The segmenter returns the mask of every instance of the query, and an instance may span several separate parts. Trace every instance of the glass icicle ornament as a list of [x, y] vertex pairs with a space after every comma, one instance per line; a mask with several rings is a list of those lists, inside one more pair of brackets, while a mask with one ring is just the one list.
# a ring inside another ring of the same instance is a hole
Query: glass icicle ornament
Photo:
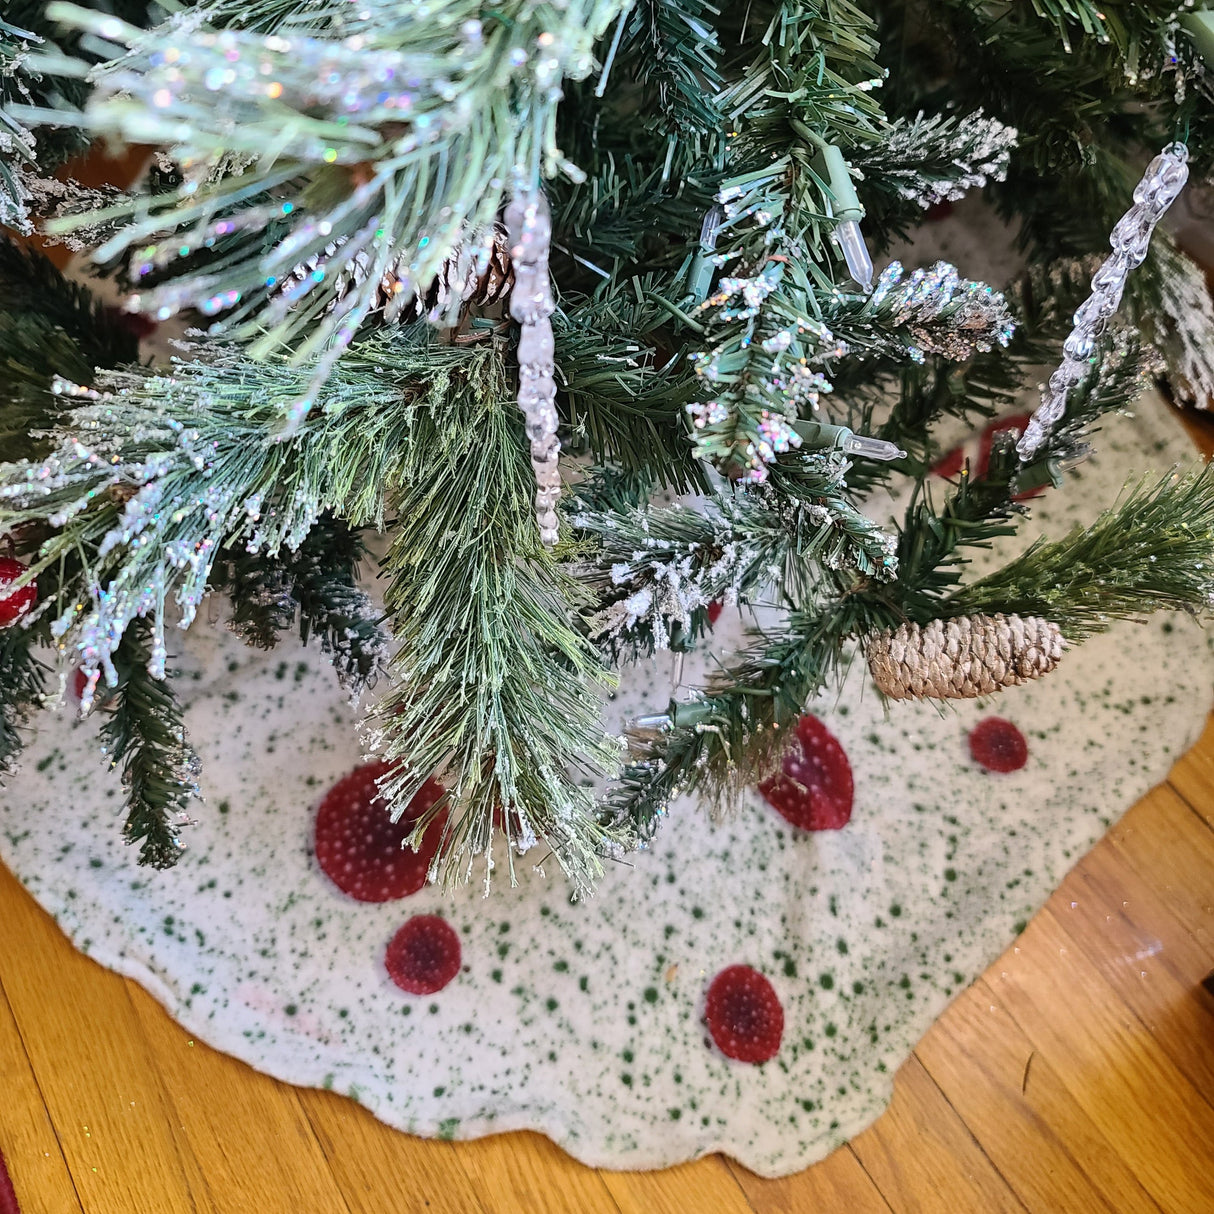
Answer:
[[1092, 293], [1074, 314], [1074, 328], [1064, 343], [1062, 362], [1050, 377], [1040, 404], [1016, 446], [1022, 461], [1029, 462], [1064, 416], [1069, 392], [1088, 377], [1096, 342], [1119, 307], [1130, 271], [1140, 265], [1146, 256], [1154, 228], [1183, 188], [1188, 178], [1188, 149], [1178, 141], [1167, 146], [1149, 164], [1133, 195], [1133, 204], [1110, 233], [1111, 256], [1102, 263], [1091, 280]]
[[555, 508], [560, 495], [558, 416], [556, 408], [555, 347], [551, 316], [555, 308], [548, 268], [552, 221], [547, 203], [539, 189], [517, 194], [504, 212], [514, 278], [509, 304], [510, 315], [522, 326], [518, 346], [519, 382], [517, 402], [526, 419], [526, 432], [530, 441], [532, 464], [536, 479], [535, 511], [542, 542], [551, 548], [558, 540], [559, 526]]

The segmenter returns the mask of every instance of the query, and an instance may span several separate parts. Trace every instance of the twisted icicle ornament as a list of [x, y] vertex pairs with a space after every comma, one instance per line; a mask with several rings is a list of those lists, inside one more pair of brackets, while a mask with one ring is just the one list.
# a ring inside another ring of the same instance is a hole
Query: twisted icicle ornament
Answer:
[[536, 481], [535, 511], [541, 538], [546, 547], [557, 543], [558, 521], [555, 509], [561, 487], [557, 425], [554, 337], [550, 317], [555, 308], [548, 269], [551, 228], [550, 212], [544, 196], [538, 190], [515, 196], [504, 212], [514, 279], [509, 301], [510, 314], [522, 326], [518, 348], [519, 377], [518, 404], [524, 414]]
[[869, 666], [877, 687], [890, 699], [972, 699], [1033, 680], [1052, 671], [1061, 659], [1066, 642], [1058, 626], [1042, 617], [996, 614], [977, 614], [949, 619], [935, 619], [926, 625], [908, 624], [871, 635], [866, 643]]
[[1133, 194], [1134, 203], [1109, 234], [1113, 254], [1101, 264], [1091, 281], [1092, 293], [1074, 315], [1074, 328], [1064, 343], [1064, 359], [1050, 377], [1041, 402], [1016, 446], [1022, 461], [1030, 460], [1064, 416], [1068, 394], [1089, 375], [1094, 344], [1118, 308], [1130, 272], [1145, 260], [1153, 230], [1188, 179], [1188, 151], [1184, 143], [1171, 143], [1151, 161]]

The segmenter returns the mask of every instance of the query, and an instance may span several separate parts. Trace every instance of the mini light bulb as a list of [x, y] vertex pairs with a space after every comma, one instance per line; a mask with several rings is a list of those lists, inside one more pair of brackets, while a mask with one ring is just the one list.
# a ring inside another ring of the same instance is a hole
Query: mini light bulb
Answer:
[[858, 222], [852, 219], [843, 219], [838, 222], [833, 231], [833, 237], [840, 247], [849, 272], [854, 281], [867, 293], [872, 290], [873, 264]]
[[890, 461], [905, 458], [908, 453], [891, 442], [873, 437], [849, 433], [840, 440], [839, 447], [845, 454], [886, 461]]

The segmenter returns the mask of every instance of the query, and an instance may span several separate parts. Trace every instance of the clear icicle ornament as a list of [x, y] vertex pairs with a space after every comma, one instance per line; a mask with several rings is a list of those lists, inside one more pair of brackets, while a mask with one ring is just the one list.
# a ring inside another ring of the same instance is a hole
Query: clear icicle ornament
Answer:
[[560, 443], [557, 430], [554, 336], [550, 318], [555, 308], [548, 268], [552, 221], [546, 200], [539, 189], [516, 194], [504, 213], [514, 279], [509, 304], [510, 315], [522, 326], [518, 347], [519, 378], [518, 403], [524, 414], [536, 481], [535, 511], [542, 542], [550, 547], [558, 541], [559, 525], [555, 508], [562, 488], [559, 466]]
[[1111, 256], [1102, 263], [1091, 280], [1092, 293], [1074, 315], [1074, 328], [1064, 343], [1062, 362], [1050, 377], [1040, 404], [1016, 446], [1022, 461], [1030, 460], [1064, 416], [1069, 392], [1088, 377], [1095, 344], [1119, 306], [1130, 272], [1145, 260], [1154, 228], [1184, 187], [1188, 177], [1188, 149], [1178, 141], [1167, 146], [1149, 164], [1133, 195], [1133, 205], [1110, 232]]

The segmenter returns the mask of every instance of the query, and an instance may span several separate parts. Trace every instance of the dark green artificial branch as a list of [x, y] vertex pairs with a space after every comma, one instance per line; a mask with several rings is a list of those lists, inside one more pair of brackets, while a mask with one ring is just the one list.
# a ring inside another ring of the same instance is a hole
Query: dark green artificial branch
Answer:
[[841, 464], [824, 455], [803, 458], [795, 496], [776, 492], [720, 493], [691, 505], [648, 510], [613, 499], [611, 492], [598, 493], [593, 482], [581, 490], [582, 501], [572, 517], [574, 525], [595, 538], [598, 547], [585, 574], [600, 606], [589, 620], [590, 634], [612, 655], [645, 653], [664, 647], [685, 647], [703, 631], [707, 607], [714, 602], [755, 601], [777, 587], [779, 599], [796, 604], [810, 601], [823, 570], [853, 569], [860, 576], [883, 581], [895, 578], [894, 540], [847, 501]]
[[162, 869], [176, 864], [183, 849], [179, 836], [191, 798], [197, 794], [198, 760], [187, 743], [181, 710], [168, 680], [152, 678], [148, 671], [152, 656], [153, 633], [148, 620], [137, 620], [127, 631], [115, 655], [118, 686], [104, 689], [98, 699], [106, 711], [100, 735], [112, 768], [120, 768], [126, 792], [127, 815], [122, 834], [128, 843], [140, 843], [139, 863]]
[[32, 647], [30, 634], [23, 629], [10, 627], [0, 631], [0, 780], [12, 772], [23, 745], [23, 727], [27, 725], [31, 715], [40, 705], [45, 688], [44, 670]]
[[315, 635], [323, 652], [330, 657], [341, 680], [355, 695], [374, 680], [389, 646], [387, 635], [380, 624], [380, 613], [357, 582], [357, 569], [367, 553], [361, 536], [340, 519], [327, 515], [317, 521], [297, 549], [281, 551], [276, 557], [252, 554], [237, 548], [226, 548], [217, 561], [210, 577], [211, 586], [228, 594], [232, 603], [231, 629], [250, 645], [269, 650], [297, 620], [304, 645]]
[[67, 280], [46, 257], [0, 236], [0, 453], [6, 461], [35, 455], [41, 445], [34, 432], [49, 429], [65, 403], [49, 393], [53, 377], [59, 375], [86, 385], [93, 381], [95, 368], [111, 368], [137, 360], [137, 340], [120, 314], [108, 308], [85, 287]]
[[1058, 542], [1040, 541], [990, 575], [967, 585], [951, 597], [948, 604], [953, 613], [1000, 612], [1042, 616], [1058, 624], [1068, 641], [1075, 642], [1107, 629], [1117, 619], [1136, 618], [1155, 610], [1210, 611], [1214, 599], [1214, 473], [1209, 465], [1183, 475], [1177, 472], [1155, 482], [1145, 480], [1130, 489], [1120, 503], [1102, 513], [1090, 527], [1074, 529]]

